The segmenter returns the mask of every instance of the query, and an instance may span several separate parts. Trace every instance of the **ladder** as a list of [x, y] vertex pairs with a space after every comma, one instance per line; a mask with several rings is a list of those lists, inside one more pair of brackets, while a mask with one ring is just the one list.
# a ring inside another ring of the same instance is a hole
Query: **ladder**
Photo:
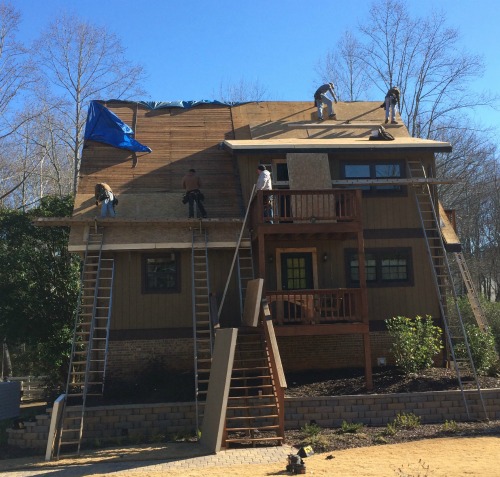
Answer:
[[227, 406], [222, 444], [226, 448], [236, 444], [254, 446], [258, 443], [272, 443], [281, 445], [284, 439], [284, 429], [280, 423], [280, 413], [284, 413], [284, 409], [281, 409], [276, 387], [277, 377], [273, 375], [269, 350], [269, 345], [266, 340], [262, 325], [255, 328], [240, 328], [238, 333]]
[[249, 234], [245, 238], [245, 244], [243, 244], [241, 240], [237, 251], [238, 255], [237, 266], [237, 272], [239, 287], [240, 316], [243, 316], [244, 304], [244, 300], [246, 296], [247, 285], [249, 281], [254, 279], [254, 271], [252, 249]]
[[[251, 250], [251, 242], [249, 247], [242, 247], [241, 245], [243, 237], [247, 231], [246, 226], [252, 201], [256, 191], [256, 184], [254, 184], [250, 196], [242, 225], [239, 236], [237, 241], [233, 258], [224, 290], [218, 310], [217, 319], [218, 321], [220, 318], [225, 299], [236, 261], [238, 260], [238, 278], [240, 286], [240, 317], [243, 313], [243, 306], [246, 288], [246, 286], [249, 280], [254, 278], [252, 251]], [[240, 253], [241, 248], [245, 249]], [[248, 235], [248, 240], [250, 243], [250, 238]]]
[[114, 277], [114, 259], [102, 257], [102, 248], [104, 229], [96, 227], [94, 231], [89, 233], [83, 264], [80, 289], [74, 329], [74, 334], [66, 390], [65, 399], [56, 437], [57, 459], [62, 454], [79, 454], [82, 440], [85, 411], [88, 396], [103, 396], [108, 351], [110, 323], [112, 307], [112, 292]]
[[[472, 407], [476, 402], [478, 396], [484, 416], [488, 420], [486, 409], [469, 345], [466, 332], [458, 304], [457, 295], [453, 281], [449, 263], [441, 234], [439, 216], [436, 210], [436, 205], [431, 188], [429, 184], [416, 183], [413, 187], [414, 196], [424, 235], [427, 252], [433, 274], [433, 280], [435, 285], [449, 349], [448, 352], [454, 365], [466, 412], [470, 420]], [[427, 178], [426, 170], [421, 161], [407, 161], [408, 177], [418, 179]], [[466, 393], [463, 388], [462, 375], [467, 371], [473, 375], [478, 393]], [[449, 312], [447, 304], [447, 291], [451, 291], [451, 298], [454, 306], [453, 313]], [[456, 349], [465, 350], [466, 357], [457, 357]]]
[[196, 421], [196, 429], [199, 431], [203, 415], [201, 411], [200, 401], [205, 401], [208, 388], [213, 349], [213, 327], [210, 313], [211, 303], [209, 284], [208, 262], [207, 231], [201, 228], [192, 228], [192, 309], [194, 356]]
[[473, 281], [466, 263], [465, 258], [462, 252], [456, 252], [454, 255], [464, 283], [466, 288], [469, 302], [474, 316], [479, 328], [483, 331], [488, 331], [488, 324], [481, 306], [477, 292], [473, 283]]

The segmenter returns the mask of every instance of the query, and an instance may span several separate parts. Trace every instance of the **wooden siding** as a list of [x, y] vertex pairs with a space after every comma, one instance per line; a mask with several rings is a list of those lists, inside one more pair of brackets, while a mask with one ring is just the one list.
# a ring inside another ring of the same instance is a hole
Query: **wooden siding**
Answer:
[[[375, 320], [384, 320], [391, 317], [401, 315], [412, 317], [419, 315], [424, 316], [428, 314], [435, 318], [440, 318], [439, 306], [425, 247], [425, 242], [421, 239], [387, 239], [385, 240], [365, 240], [365, 249], [376, 248], [398, 248], [407, 247], [411, 248], [413, 276], [413, 286], [400, 286], [368, 287], [368, 305], [370, 321]], [[355, 248], [355, 243], [351, 242], [350, 247]]]
[[[159, 253], [155, 250], [142, 252], [124, 252], [115, 254], [116, 266], [111, 326], [112, 330], [129, 329], [188, 328], [192, 326], [191, 279], [191, 251], [178, 251], [180, 259], [181, 275], [181, 292], [150, 294], [142, 294], [142, 254]], [[227, 279], [233, 255], [231, 250], [211, 250], [209, 254], [209, 268], [212, 293], [215, 293], [220, 301]], [[221, 322], [232, 322], [239, 316], [239, 300], [237, 292], [235, 276], [233, 276], [225, 302]]]

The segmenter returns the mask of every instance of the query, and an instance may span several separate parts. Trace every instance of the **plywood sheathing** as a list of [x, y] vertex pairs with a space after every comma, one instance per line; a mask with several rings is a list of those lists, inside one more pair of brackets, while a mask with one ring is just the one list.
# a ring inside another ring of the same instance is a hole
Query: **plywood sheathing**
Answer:
[[[200, 227], [200, 222], [196, 220], [181, 222], [157, 223], [151, 222], [146, 224], [142, 222], [119, 225], [112, 224], [104, 226], [105, 230], [103, 248], [120, 250], [179, 248], [190, 248], [192, 243], [192, 229]], [[233, 249], [236, 245], [241, 227], [241, 222], [227, 223], [210, 223], [202, 222], [202, 226], [208, 230], [209, 234], [208, 248], [228, 248]], [[69, 240], [69, 246], [71, 250], [84, 249], [87, 237], [88, 225], [72, 225]]]
[[[381, 102], [340, 102], [335, 105], [337, 121], [328, 120], [318, 123], [317, 118], [317, 111], [312, 102], [274, 102], [248, 103], [233, 107], [232, 112], [235, 134], [235, 139], [252, 139], [303, 138], [368, 137], [372, 130], [382, 125], [388, 129], [396, 137], [409, 137], [408, 131], [397, 114], [397, 119], [399, 123], [396, 127], [384, 124], [385, 116], [384, 109], [380, 108]], [[292, 127], [299, 124], [301, 127]], [[310, 128], [305, 127], [309, 124]]]
[[287, 153], [287, 159], [290, 188], [296, 190], [309, 190], [328, 189], [332, 188], [331, 176], [328, 155], [324, 153]]

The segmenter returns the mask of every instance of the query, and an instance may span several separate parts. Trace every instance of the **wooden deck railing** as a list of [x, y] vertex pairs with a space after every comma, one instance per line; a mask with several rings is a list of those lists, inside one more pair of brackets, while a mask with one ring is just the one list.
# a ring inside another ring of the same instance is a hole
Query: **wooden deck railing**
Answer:
[[[354, 190], [336, 190], [332, 189], [324, 190], [281, 190], [275, 189], [271, 191], [257, 191], [252, 207], [251, 216], [253, 224], [268, 222], [279, 223], [316, 223], [342, 221], [356, 221], [360, 219], [361, 212], [360, 203], [360, 195]], [[270, 201], [263, 201], [266, 196], [272, 196]], [[270, 214], [272, 210], [272, 219]]]
[[276, 325], [297, 324], [321, 324], [353, 322], [361, 322], [361, 289], [323, 289], [321, 290], [268, 291], [266, 295], [273, 320]]

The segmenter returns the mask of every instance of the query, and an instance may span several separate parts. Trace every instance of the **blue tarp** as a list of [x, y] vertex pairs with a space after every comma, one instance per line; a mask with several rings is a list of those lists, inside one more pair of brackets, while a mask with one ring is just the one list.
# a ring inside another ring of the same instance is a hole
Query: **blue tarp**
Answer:
[[141, 101], [138, 103], [145, 106], [150, 109], [175, 108], [191, 108], [199, 105], [206, 104], [214, 104], [232, 106], [243, 103], [237, 102], [223, 102], [215, 100], [193, 100], [189, 101], [171, 101], [167, 102], [151, 101]]
[[85, 129], [84, 138], [91, 140], [108, 144], [115, 147], [136, 152], [152, 152], [151, 148], [142, 144], [135, 140], [132, 136], [134, 132], [131, 127], [126, 124], [116, 115], [97, 101], [91, 101], [88, 112], [87, 120]]

